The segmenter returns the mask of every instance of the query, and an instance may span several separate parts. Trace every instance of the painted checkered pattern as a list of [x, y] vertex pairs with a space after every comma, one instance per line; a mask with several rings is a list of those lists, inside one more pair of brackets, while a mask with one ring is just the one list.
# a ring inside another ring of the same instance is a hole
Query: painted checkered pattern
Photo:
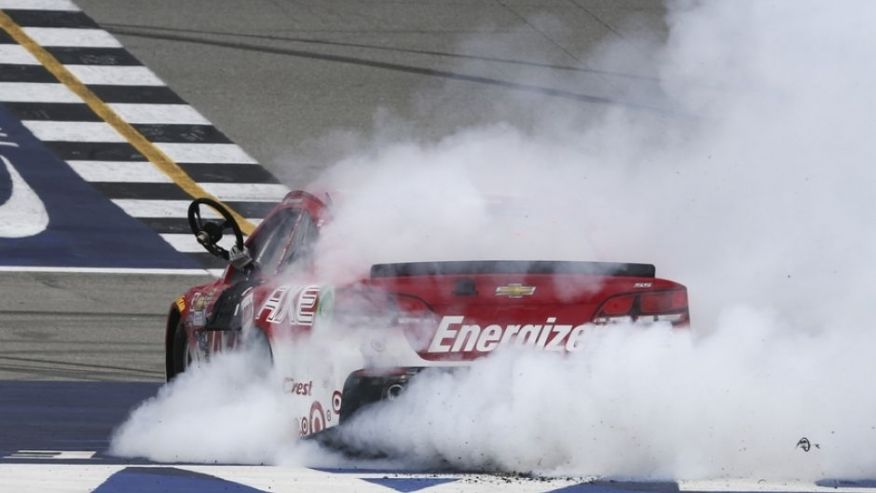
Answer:
[[[114, 36], [102, 29], [73, 3], [66, 0], [0, 0], [0, 8], [32, 38], [119, 115], [180, 166], [196, 183], [255, 224], [289, 191], [286, 187], [168, 87], [163, 81], [128, 52]], [[62, 84], [27, 51], [0, 30], [0, 102], [80, 176], [127, 213], [148, 225], [175, 249], [195, 257], [208, 268], [221, 267], [221, 262], [207, 254], [190, 234], [185, 217], [190, 197], [167, 176], [149, 162], [108, 124], [103, 121], [75, 94]]]

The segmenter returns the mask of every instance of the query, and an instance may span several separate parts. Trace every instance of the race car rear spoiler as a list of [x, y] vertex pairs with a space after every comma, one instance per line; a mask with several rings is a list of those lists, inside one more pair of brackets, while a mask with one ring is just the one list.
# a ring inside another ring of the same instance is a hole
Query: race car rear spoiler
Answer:
[[559, 261], [447, 261], [374, 264], [369, 275], [373, 278], [423, 276], [446, 275], [508, 274], [573, 274], [630, 277], [656, 277], [655, 265], [648, 264], [596, 262]]

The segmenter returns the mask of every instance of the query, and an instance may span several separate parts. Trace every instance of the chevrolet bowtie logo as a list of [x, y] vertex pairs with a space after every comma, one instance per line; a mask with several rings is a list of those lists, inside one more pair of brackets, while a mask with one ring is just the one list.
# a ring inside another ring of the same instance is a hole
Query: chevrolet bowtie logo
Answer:
[[497, 287], [495, 292], [496, 296], [506, 296], [510, 298], [520, 298], [524, 296], [532, 296], [537, 288], [534, 286], [526, 286], [519, 283], [512, 283], [512, 284]]

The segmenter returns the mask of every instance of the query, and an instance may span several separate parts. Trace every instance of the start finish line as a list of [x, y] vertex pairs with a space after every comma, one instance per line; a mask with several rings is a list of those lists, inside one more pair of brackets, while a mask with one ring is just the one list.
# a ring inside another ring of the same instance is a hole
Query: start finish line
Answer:
[[289, 493], [322, 491], [376, 493], [426, 491], [430, 493], [453, 492], [491, 492], [636, 493], [749, 493], [815, 493], [876, 493], [876, 481], [774, 482], [735, 480], [671, 482], [625, 482], [590, 480], [583, 478], [539, 478], [484, 474], [426, 473], [356, 470], [322, 470], [301, 468], [258, 466], [129, 465], [17, 464], [0, 463], [0, 493], [25, 492], [41, 493], [45, 492], [142, 493], [152, 492], [173, 493], [192, 493], [221, 491], [225, 493]]

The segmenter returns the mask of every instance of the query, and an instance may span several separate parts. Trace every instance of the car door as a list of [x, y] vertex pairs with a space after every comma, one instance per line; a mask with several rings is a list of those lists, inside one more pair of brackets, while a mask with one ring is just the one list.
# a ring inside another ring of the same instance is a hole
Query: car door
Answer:
[[238, 308], [243, 297], [252, 288], [270, 281], [282, 267], [294, 248], [297, 228], [302, 216], [309, 216], [308, 212], [292, 207], [285, 207], [277, 210], [265, 219], [263, 223], [247, 241], [246, 244], [253, 261], [251, 265], [243, 269], [230, 268], [225, 278], [228, 285], [218, 298], [211, 315], [206, 324], [206, 330], [216, 331], [239, 330], [242, 325]]

